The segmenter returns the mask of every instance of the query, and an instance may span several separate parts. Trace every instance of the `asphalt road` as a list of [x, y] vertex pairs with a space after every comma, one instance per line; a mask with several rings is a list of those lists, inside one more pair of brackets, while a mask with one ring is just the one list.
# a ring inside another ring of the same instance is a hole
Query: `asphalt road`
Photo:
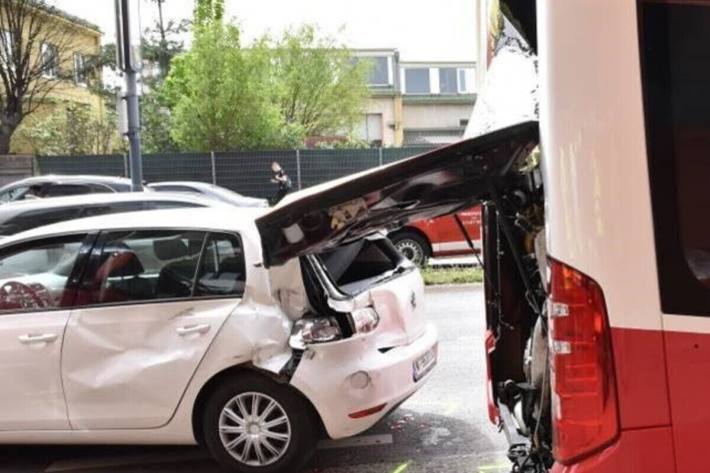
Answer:
[[[511, 468], [505, 457], [505, 440], [488, 421], [485, 403], [485, 372], [483, 343], [484, 323], [482, 293], [480, 288], [471, 286], [428, 288], [426, 301], [429, 318], [437, 324], [440, 332], [439, 364], [429, 383], [391, 415], [367, 432], [354, 439], [322, 444], [306, 473], [507, 473]], [[198, 448], [173, 447], [0, 447], [0, 472], [30, 472], [135, 473], [142, 472], [209, 473], [222, 471]]]

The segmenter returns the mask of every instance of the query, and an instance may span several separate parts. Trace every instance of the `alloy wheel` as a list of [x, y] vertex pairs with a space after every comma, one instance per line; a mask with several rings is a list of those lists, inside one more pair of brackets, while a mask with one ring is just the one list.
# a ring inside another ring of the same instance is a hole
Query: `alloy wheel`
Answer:
[[246, 392], [233, 397], [222, 409], [219, 420], [219, 434], [223, 445], [227, 452], [238, 461], [246, 465], [260, 467], [271, 465], [284, 456], [291, 442], [291, 424], [289, 418], [284, 409], [278, 402], [266, 394], [255, 392]]

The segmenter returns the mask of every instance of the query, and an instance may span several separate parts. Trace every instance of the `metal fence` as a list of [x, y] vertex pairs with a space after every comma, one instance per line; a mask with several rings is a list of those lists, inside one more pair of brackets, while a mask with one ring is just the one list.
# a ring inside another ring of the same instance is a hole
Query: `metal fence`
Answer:
[[[271, 162], [279, 162], [293, 182], [294, 188], [301, 189], [350, 174], [393, 162], [428, 151], [426, 147], [403, 148], [340, 149], [330, 150], [311, 149], [275, 151], [252, 151], [205, 153], [168, 153], [143, 155], [143, 178], [149, 182], [186, 180], [199, 181], [216, 184], [246, 195], [269, 198], [274, 192], [274, 186], [271, 182]], [[44, 156], [36, 158], [37, 170], [40, 174], [87, 174], [129, 177], [127, 156], [119, 155], [92, 155], [88, 156]]]

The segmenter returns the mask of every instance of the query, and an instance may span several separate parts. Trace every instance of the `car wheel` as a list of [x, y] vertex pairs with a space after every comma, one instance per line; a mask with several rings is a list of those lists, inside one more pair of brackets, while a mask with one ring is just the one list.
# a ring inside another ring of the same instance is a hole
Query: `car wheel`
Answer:
[[425, 265], [430, 255], [429, 246], [425, 239], [416, 233], [408, 232], [403, 232], [392, 236], [391, 239], [397, 250], [404, 256], [414, 263], [419, 266]]
[[317, 439], [316, 423], [310, 407], [302, 398], [288, 388], [265, 377], [254, 374], [246, 374], [225, 380], [210, 397], [204, 410], [203, 423], [205, 444], [214, 458], [227, 470], [242, 473], [266, 473], [297, 472], [308, 462], [314, 452]]

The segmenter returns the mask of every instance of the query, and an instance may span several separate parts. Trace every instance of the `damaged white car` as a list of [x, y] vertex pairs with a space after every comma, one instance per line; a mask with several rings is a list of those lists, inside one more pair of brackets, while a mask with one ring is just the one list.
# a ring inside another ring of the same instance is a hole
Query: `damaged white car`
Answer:
[[295, 472], [308, 461], [321, 434], [334, 438], [352, 436], [370, 427], [420, 388], [437, 363], [437, 332], [424, 318], [423, 285], [419, 272], [379, 232], [419, 219], [438, 216], [471, 206], [503, 179], [518, 158], [526, 155], [536, 129], [524, 125], [487, 135], [290, 196], [273, 209], [187, 209], [138, 212], [76, 220], [32, 230], [3, 240], [0, 253], [0, 443], [157, 444], [203, 444], [222, 465], [239, 472]]

